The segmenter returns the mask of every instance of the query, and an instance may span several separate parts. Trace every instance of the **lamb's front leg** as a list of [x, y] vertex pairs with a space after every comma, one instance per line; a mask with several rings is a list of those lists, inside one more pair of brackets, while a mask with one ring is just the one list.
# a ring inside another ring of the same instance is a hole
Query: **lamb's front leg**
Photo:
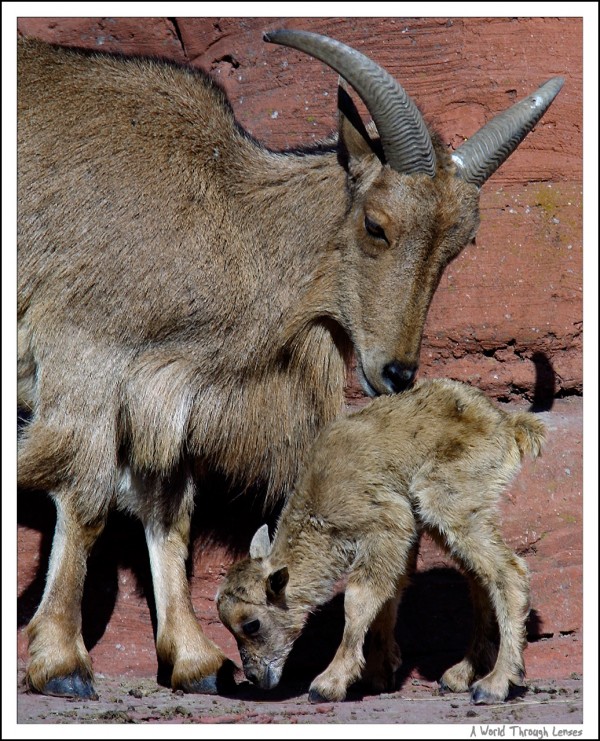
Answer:
[[375, 591], [368, 583], [348, 583], [344, 602], [345, 614], [345, 626], [341, 643], [332, 661], [325, 671], [314, 679], [309, 689], [309, 700], [314, 703], [340, 701], [345, 698], [348, 687], [360, 677], [364, 665], [363, 644], [367, 630], [378, 614], [387, 597]]
[[[341, 643], [330, 665], [312, 683], [309, 690], [310, 702], [339, 701], [345, 698], [348, 687], [361, 676], [364, 664], [363, 645], [366, 633], [386, 603], [390, 603], [381, 617], [384, 622], [386, 642], [390, 647], [390, 635], [394, 643], [391, 610], [395, 596], [400, 594], [415, 566], [418, 549], [418, 538], [410, 503], [402, 498], [393, 500], [393, 505], [377, 511], [378, 517], [386, 516], [386, 528], [377, 527], [369, 537], [363, 534], [358, 548], [360, 555], [353, 563], [345, 594], [345, 626]], [[365, 528], [372, 522], [367, 518]], [[392, 617], [395, 625], [395, 610]]]

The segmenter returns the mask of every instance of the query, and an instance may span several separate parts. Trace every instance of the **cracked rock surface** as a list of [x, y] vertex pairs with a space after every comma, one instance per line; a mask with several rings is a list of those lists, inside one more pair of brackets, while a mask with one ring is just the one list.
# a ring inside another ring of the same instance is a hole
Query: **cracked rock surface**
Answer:
[[[302, 18], [18, 18], [19, 33], [59, 43], [109, 51], [160, 56], [202, 67], [226, 89], [239, 122], [254, 136], [272, 148], [299, 146], [324, 138], [336, 127], [335, 94], [337, 75], [299, 52], [263, 43], [261, 32], [284, 25], [329, 34], [372, 56], [402, 83], [447, 144], [455, 148], [495, 114], [555, 74], [565, 76], [565, 86], [549, 110], [518, 150], [481, 189], [481, 225], [476, 240], [446, 270], [431, 307], [422, 346], [421, 376], [448, 376], [474, 384], [512, 408], [535, 409], [549, 427], [549, 440], [541, 460], [526, 463], [500, 506], [506, 542], [525, 558], [532, 575], [532, 604], [525, 657], [529, 690], [525, 696], [500, 706], [470, 706], [467, 695], [439, 695], [436, 680], [465, 650], [470, 628], [470, 604], [465, 579], [429, 540], [422, 543], [417, 573], [398, 613], [398, 638], [404, 658], [396, 693], [351, 698], [346, 703], [308, 705], [308, 684], [334, 654], [343, 622], [341, 595], [310, 620], [276, 693], [258, 693], [242, 680], [235, 698], [175, 694], [158, 683], [153, 635], [152, 594], [146, 546], [140, 524], [116, 514], [91, 557], [83, 611], [84, 636], [94, 664], [98, 702], [82, 702], [27, 693], [22, 686], [26, 648], [24, 629], [41, 598], [54, 525], [53, 507], [43, 493], [23, 493], [18, 502], [18, 540], [17, 723], [64, 723], [277, 723], [582, 724], [583, 715], [583, 594], [582, 163], [582, 20], [578, 18]], [[213, 596], [230, 562], [243, 554], [262, 517], [257, 506], [224, 497], [220, 480], [213, 480], [203, 498], [202, 520], [195, 518], [191, 585], [194, 608], [207, 634], [238, 664], [236, 644], [217, 619]], [[346, 391], [350, 408], [365, 402], [353, 376]]]

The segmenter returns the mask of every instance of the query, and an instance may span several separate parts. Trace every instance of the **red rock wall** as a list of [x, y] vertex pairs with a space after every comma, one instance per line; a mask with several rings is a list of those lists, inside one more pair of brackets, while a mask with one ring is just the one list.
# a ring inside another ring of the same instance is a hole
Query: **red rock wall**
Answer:
[[[536, 377], [533, 358], [558, 394], [582, 392], [582, 19], [472, 18], [467, 19], [345, 18], [276, 19], [272, 18], [20, 18], [18, 32], [60, 43], [128, 53], [154, 54], [197, 65], [214, 75], [227, 91], [241, 124], [270, 147], [286, 147], [322, 138], [335, 128], [336, 75], [324, 65], [295, 51], [263, 43], [262, 31], [283, 26], [307, 29], [331, 35], [372, 56], [400, 80], [448, 144], [454, 148], [492, 116], [554, 75], [565, 76], [565, 87], [535, 130], [482, 189], [482, 224], [476, 241], [447, 269], [430, 311], [422, 353], [422, 374], [447, 375], [472, 382], [500, 398], [532, 394]], [[548, 416], [552, 439], [542, 460], [524, 470], [502, 510], [508, 543], [525, 556], [532, 572], [533, 604], [537, 621], [526, 657], [530, 677], [565, 677], [582, 669], [581, 616], [581, 539], [582, 515], [581, 400], [564, 400]], [[102, 625], [92, 643], [96, 671], [112, 673], [154, 674], [156, 660], [147, 605], [134, 574], [141, 572], [120, 556], [117, 585], [108, 579], [97, 581], [93, 604]], [[19, 519], [19, 583], [21, 627], [31, 617], [41, 593], [51, 534], [51, 516], [41, 511], [37, 520], [27, 499]], [[192, 580], [193, 601], [207, 632], [237, 661], [232, 639], [217, 621], [212, 596], [230, 556], [208, 546]], [[446, 565], [426, 543], [420, 562], [420, 570]], [[102, 553], [122, 552], [123, 542], [111, 542]], [[19, 630], [19, 658], [26, 657], [25, 636]], [[117, 605], [110, 619], [111, 594], [118, 591]], [[136, 544], [145, 551], [139, 532]]]
[[196, 65], [213, 74], [226, 89], [241, 124], [270, 147], [288, 147], [324, 137], [335, 128], [336, 74], [319, 62], [293, 50], [263, 43], [262, 32], [282, 26], [312, 30], [336, 37], [373, 57], [399, 79], [449, 145], [455, 147], [493, 116], [556, 74], [567, 80], [556, 101], [518, 150], [484, 186], [481, 200], [482, 222], [476, 241], [446, 271], [431, 308], [422, 351], [422, 374], [445, 375], [469, 381], [502, 398], [533, 394], [537, 366], [557, 395], [582, 392], [582, 18], [205, 18], [18, 18], [18, 33], [65, 44], [128, 53], [153, 54]]

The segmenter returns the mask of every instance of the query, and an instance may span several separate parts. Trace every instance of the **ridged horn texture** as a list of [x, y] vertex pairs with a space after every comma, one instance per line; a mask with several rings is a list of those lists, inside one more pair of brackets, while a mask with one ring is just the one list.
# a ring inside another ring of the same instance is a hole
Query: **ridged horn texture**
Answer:
[[560, 77], [555, 77], [545, 83], [536, 91], [496, 116], [463, 144], [453, 153], [452, 157], [458, 169], [458, 174], [466, 181], [480, 187], [501, 165], [519, 145], [543, 115], [563, 85], [564, 79]]
[[283, 29], [265, 33], [263, 37], [265, 41], [295, 48], [320, 60], [336, 71], [354, 88], [365, 104], [377, 127], [386, 161], [393, 169], [401, 173], [426, 173], [433, 178], [436, 168], [435, 154], [429, 133], [419, 110], [399, 83], [382, 68], [363, 54], [344, 44], [328, 37], [310, 32]]

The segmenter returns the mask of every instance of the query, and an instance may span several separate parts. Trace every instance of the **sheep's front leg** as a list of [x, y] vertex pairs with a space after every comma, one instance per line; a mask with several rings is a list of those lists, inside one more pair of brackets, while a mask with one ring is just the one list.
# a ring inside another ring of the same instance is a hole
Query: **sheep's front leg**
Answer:
[[345, 698], [348, 687], [360, 677], [364, 665], [363, 644], [367, 630], [378, 614], [387, 596], [376, 592], [368, 583], [348, 583], [345, 595], [345, 626], [341, 643], [332, 661], [325, 671], [315, 678], [309, 689], [309, 700], [314, 703], [330, 701], [340, 701]]
[[94, 522], [87, 522], [77, 504], [77, 499], [72, 492], [62, 492], [54, 495], [57, 512], [57, 518], [45, 589], [41, 603], [27, 628], [29, 643], [30, 661], [27, 669], [26, 682], [31, 689], [43, 694], [88, 699], [98, 699], [93, 684], [92, 664], [81, 634], [81, 603], [87, 568], [87, 559], [91, 549], [104, 527], [105, 519], [103, 515]]
[[232, 676], [235, 666], [212, 641], [205, 636], [197, 620], [192, 605], [185, 565], [187, 559], [191, 513], [183, 506], [178, 518], [168, 527], [154, 523], [145, 523], [145, 529], [150, 558], [157, 617], [157, 653], [160, 660], [172, 667], [171, 686], [186, 692], [212, 694], [229, 691], [236, 686]]

